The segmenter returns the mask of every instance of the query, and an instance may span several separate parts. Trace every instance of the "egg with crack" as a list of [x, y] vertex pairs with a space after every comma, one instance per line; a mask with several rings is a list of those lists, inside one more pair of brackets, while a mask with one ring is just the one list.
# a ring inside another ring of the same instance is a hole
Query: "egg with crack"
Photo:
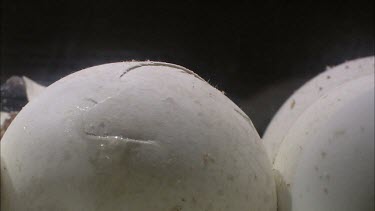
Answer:
[[144, 211], [189, 210], [276, 210], [276, 192], [270, 164], [259, 137], [250, 120], [232, 101], [193, 72], [180, 66], [158, 62], [120, 62], [92, 67], [72, 74], [58, 81], [47, 88], [36, 98], [24, 107], [6, 133], [1, 143], [2, 181], [1, 210], [140, 210]]

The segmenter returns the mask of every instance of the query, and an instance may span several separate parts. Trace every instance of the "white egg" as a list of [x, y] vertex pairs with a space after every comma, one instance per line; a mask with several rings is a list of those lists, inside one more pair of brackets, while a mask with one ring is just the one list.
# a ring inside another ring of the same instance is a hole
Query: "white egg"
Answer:
[[259, 137], [250, 120], [234, 103], [191, 71], [179, 66], [160, 62], [125, 62], [102, 65], [86, 69], [68, 76], [48, 87], [22, 110], [7, 131], [1, 143], [1, 192], [1, 210], [127, 210], [152, 211], [211, 210], [219, 211], [262, 210], [276, 210], [276, 192], [270, 164]]
[[[300, 110], [294, 113], [288, 104], [291, 119], [287, 119], [288, 110], [285, 104], [277, 115], [283, 114], [277, 118], [284, 118], [286, 132], [267, 130], [267, 133], [275, 133], [266, 137], [280, 135], [273, 142], [278, 144], [275, 156], [273, 169], [275, 173], [278, 192], [278, 206], [280, 211], [301, 210], [307, 211], [314, 210], [326, 211], [337, 210], [374, 210], [374, 86], [374, 65], [367, 66], [368, 74], [364, 74], [341, 83], [334, 82], [329, 90], [318, 96], [311, 87], [315, 81], [318, 85], [319, 79], [314, 79], [298, 91], [298, 95], [294, 95], [289, 99], [296, 99], [295, 106], [302, 103]], [[304, 99], [308, 99], [310, 104], [301, 100], [302, 93], [306, 93]], [[374, 60], [364, 59], [353, 63], [367, 61], [371, 64]], [[348, 72], [341, 71], [341, 77]], [[270, 143], [265, 143], [267, 147], [271, 147]], [[331, 79], [336, 76], [332, 74]], [[273, 151], [268, 148], [269, 152]]]
[[265, 147], [271, 161], [274, 162], [276, 156], [282, 141], [294, 123], [305, 110], [318, 99], [331, 90], [345, 83], [355, 79], [374, 74], [374, 57], [369, 57], [350, 61], [329, 69], [314, 78], [299, 89], [286, 101], [273, 118], [266, 131], [263, 137]]

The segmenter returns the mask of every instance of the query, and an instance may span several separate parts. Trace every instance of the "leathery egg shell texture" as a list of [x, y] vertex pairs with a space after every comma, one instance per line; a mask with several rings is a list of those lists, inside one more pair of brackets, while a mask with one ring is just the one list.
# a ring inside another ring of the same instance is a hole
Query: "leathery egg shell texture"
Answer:
[[7, 131], [1, 143], [2, 173], [1, 202], [2, 210], [94, 210], [161, 211], [204, 210], [219, 211], [276, 210], [276, 192], [270, 164], [257, 133], [248, 117], [230, 100], [191, 71], [179, 66], [160, 62], [123, 62], [97, 66], [83, 70], [68, 76], [48, 87], [45, 91], [22, 110]]
[[281, 144], [275, 160], [274, 167], [278, 192], [278, 206], [280, 211], [300, 210], [309, 211], [318, 210], [322, 211], [341, 210], [350, 210], [354, 211], [361, 210], [374, 210], [374, 74], [347, 82], [325, 94], [308, 107], [295, 121], [286, 135]]
[[285, 136], [298, 118], [310, 105], [330, 91], [341, 85], [353, 80], [366, 76], [373, 75], [374, 73], [374, 56], [349, 61], [335, 67], [328, 69], [308, 82], [299, 89], [286, 101], [273, 118], [266, 131], [263, 137], [265, 148], [272, 162], [274, 162], [280, 146]]

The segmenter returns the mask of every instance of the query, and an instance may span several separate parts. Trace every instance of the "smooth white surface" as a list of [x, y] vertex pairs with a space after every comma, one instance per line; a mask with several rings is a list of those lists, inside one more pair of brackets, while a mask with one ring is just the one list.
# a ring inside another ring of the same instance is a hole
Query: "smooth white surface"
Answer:
[[338, 210], [343, 211], [374, 210], [374, 75], [369, 75], [346, 83], [330, 91], [317, 100], [299, 116], [286, 134], [275, 160], [274, 167], [277, 180], [279, 211], [285, 211], [296, 210], [313, 211], [317, 210], [324, 211]]
[[161, 211], [202, 210], [219, 211], [276, 210], [276, 198], [275, 187], [270, 164], [258, 135], [248, 117], [229, 99], [189, 70], [175, 65], [157, 62], [123, 62], [103, 65], [89, 68], [68, 76], [50, 86], [37, 98], [24, 107], [7, 131], [1, 143], [1, 182], [1, 210], [96, 210]]
[[263, 137], [263, 141], [268, 155], [273, 163], [281, 144], [295, 122], [304, 111], [317, 100], [324, 95], [335, 88], [352, 80], [374, 74], [374, 56], [346, 62], [322, 73], [311, 80], [299, 89], [286, 101], [273, 118], [266, 131]]

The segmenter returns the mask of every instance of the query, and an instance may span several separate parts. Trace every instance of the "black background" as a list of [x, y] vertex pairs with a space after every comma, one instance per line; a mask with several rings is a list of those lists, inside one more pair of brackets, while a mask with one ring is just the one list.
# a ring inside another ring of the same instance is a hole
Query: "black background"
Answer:
[[157, 2], [152, 4], [136, 1], [40, 1], [2, 0], [1, 36], [1, 81], [4, 82], [10, 75], [25, 75], [43, 84], [47, 85], [70, 73], [87, 67], [105, 63], [132, 60], [156, 60], [174, 63], [184, 66], [194, 71], [226, 93], [248, 113], [261, 134], [274, 113], [284, 100], [298, 87], [311, 77], [325, 70], [326, 66], [333, 66], [345, 61], [374, 54], [374, 0], [352, 1], [260, 1], [256, 3], [251, 1], [203, 4], [202, 1], [185, 1], [170, 3]]

